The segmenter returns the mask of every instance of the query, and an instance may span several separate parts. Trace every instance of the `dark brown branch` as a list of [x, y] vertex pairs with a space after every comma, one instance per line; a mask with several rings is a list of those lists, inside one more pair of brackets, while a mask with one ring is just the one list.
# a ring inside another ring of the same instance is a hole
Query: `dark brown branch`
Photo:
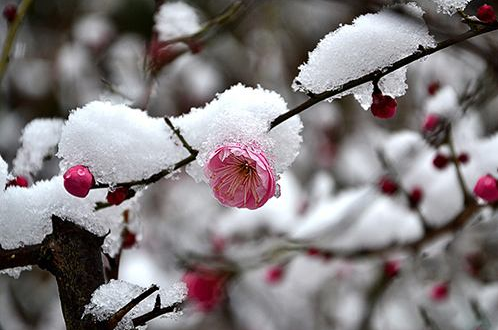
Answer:
[[140, 316], [134, 318], [133, 321], [133, 325], [136, 327], [145, 325], [148, 322], [156, 318], [165, 314], [170, 313], [176, 312], [181, 308], [182, 304], [181, 302], [177, 302], [170, 306], [166, 307], [161, 307], [156, 304], [156, 305], [153, 310]]
[[111, 317], [105, 322], [105, 329], [112, 330], [116, 327], [118, 323], [122, 320], [124, 316], [140, 303], [151, 295], [156, 291], [159, 290], [159, 286], [153, 285], [133, 299], [120, 309]]
[[39, 261], [42, 244], [37, 244], [35, 245], [31, 245], [9, 250], [5, 250], [0, 248], [0, 270], [12, 268], [17, 267], [21, 267], [33, 265], [37, 265]]
[[456, 173], [460, 189], [463, 195], [464, 201], [464, 205], [467, 205], [471, 203], [473, 199], [471, 195], [470, 195], [461, 170], [460, 162], [457, 155], [452, 135], [451, 125], [447, 137], [447, 142], [451, 155], [450, 159], [454, 166]]
[[306, 110], [312, 106], [322, 101], [330, 98], [343, 92], [368, 82], [378, 80], [388, 74], [409, 64], [446, 48], [472, 38], [498, 29], [498, 23], [484, 26], [476, 30], [470, 30], [453, 38], [448, 39], [438, 43], [436, 47], [432, 48], [424, 48], [404, 58], [397, 61], [388, 67], [382, 68], [356, 79], [350, 81], [339, 87], [332, 90], [323, 92], [319, 94], [312, 94], [309, 99], [301, 104], [274, 119], [270, 124], [270, 130], [292, 117]]

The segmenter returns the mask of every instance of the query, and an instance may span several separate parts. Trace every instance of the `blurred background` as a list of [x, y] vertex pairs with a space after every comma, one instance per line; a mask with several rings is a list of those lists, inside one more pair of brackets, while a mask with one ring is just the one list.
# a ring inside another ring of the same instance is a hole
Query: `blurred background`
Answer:
[[[456, 149], [468, 156], [469, 168], [463, 172], [471, 185], [482, 172], [470, 164], [486, 160], [491, 168], [498, 168], [498, 144], [493, 137], [498, 128], [498, 56], [498, 36], [496, 32], [464, 42], [408, 67], [408, 94], [398, 99], [398, 116], [385, 122], [375, 118], [350, 96], [332, 103], [322, 102], [302, 114], [304, 143], [297, 161], [280, 179], [281, 194], [256, 211], [223, 208], [211, 195], [210, 188], [181, 173], [147, 188], [140, 200], [140, 226], [121, 256], [120, 278], [145, 286], [155, 283], [166, 286], [196, 272], [200, 292], [207, 297], [209, 307], [189, 304], [179, 320], [156, 320], [149, 329], [201, 329], [279, 330], [336, 329], [498, 329], [498, 230], [492, 209], [484, 211], [484, 220], [457, 234], [443, 237], [413, 256], [404, 251], [361, 258], [334, 255], [333, 250], [354, 252], [366, 248], [376, 248], [413, 241], [421, 235], [418, 210], [434, 225], [450, 221], [463, 208], [453, 170], [435, 168], [431, 162], [438, 149], [426, 144], [420, 130], [424, 118], [430, 111], [460, 111], [454, 124]], [[155, 4], [153, 0], [35, 0], [20, 30], [0, 93], [0, 154], [9, 164], [14, 159], [23, 127], [34, 118], [66, 118], [71, 111], [97, 98], [136, 105], [148, 90], [145, 66], [146, 46], [152, 38]], [[280, 93], [291, 107], [305, 101], [306, 95], [291, 91], [291, 83], [317, 42], [326, 34], [358, 16], [380, 10], [383, 6], [406, 1], [357, 0], [341, 1], [307, 0], [252, 0], [226, 24], [211, 30], [197, 45], [163, 67], [156, 75], [148, 110], [151, 116], [176, 116], [203, 105], [233, 84], [259, 85]], [[65, 329], [55, 283], [50, 274], [35, 268], [15, 279], [0, 274], [0, 330], [41, 329]], [[405, 190], [420, 186], [424, 196], [417, 210], [401, 196], [389, 196], [378, 183], [388, 170], [379, 155], [379, 149], [390, 155]], [[428, 28], [438, 41], [466, 31], [458, 16], [438, 14], [432, 0], [419, 0]], [[218, 16], [231, 2], [223, 0], [185, 1], [196, 9], [203, 22]], [[59, 173], [57, 158], [49, 159], [33, 182]], [[471, 16], [485, 1], [475, 0], [465, 10]], [[8, 23], [0, 22], [0, 40], [4, 40]], [[306, 248], [292, 246], [293, 239], [306, 240]], [[498, 9], [498, 1], [486, 2]]]

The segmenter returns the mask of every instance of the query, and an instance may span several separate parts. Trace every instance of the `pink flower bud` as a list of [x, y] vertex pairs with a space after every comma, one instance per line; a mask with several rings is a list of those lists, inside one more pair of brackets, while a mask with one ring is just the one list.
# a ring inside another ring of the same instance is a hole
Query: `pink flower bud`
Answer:
[[448, 157], [442, 154], [438, 153], [434, 158], [433, 161], [433, 165], [438, 169], [443, 169], [447, 166], [449, 161]]
[[275, 177], [272, 169], [264, 153], [257, 148], [236, 143], [232, 143], [217, 148], [211, 155], [204, 169], [207, 178], [215, 196], [222, 205], [233, 207], [255, 209], [264, 205], [270, 198], [274, 196], [276, 189]]
[[135, 233], [131, 232], [127, 229], [126, 228], [123, 232], [122, 237], [122, 248], [125, 249], [129, 249], [133, 247], [136, 243], [137, 242], [136, 235]]
[[430, 298], [434, 301], [440, 302], [445, 300], [448, 298], [449, 292], [449, 288], [448, 283], [445, 282], [434, 285], [431, 289], [430, 294]]
[[421, 187], [417, 186], [416, 186], [410, 191], [409, 195], [409, 199], [410, 205], [412, 208], [416, 208], [419, 204], [421, 201], [423, 197], [423, 191]]
[[475, 195], [479, 197], [488, 202], [494, 202], [498, 201], [498, 184], [496, 179], [492, 176], [488, 174], [479, 178], [473, 190]]
[[213, 310], [222, 300], [224, 296], [225, 285], [228, 277], [224, 274], [217, 273], [213, 271], [203, 269], [203, 270], [190, 271], [184, 274], [182, 280], [186, 284], [188, 291], [188, 299], [195, 303], [196, 307], [203, 312], [208, 312]]
[[70, 168], [65, 172], [63, 176], [64, 180], [64, 186], [67, 191], [74, 196], [83, 198], [87, 196], [90, 190], [94, 183], [94, 179], [92, 174], [87, 167], [81, 165], [77, 165]]
[[436, 94], [436, 92], [440, 89], [440, 85], [439, 81], [434, 81], [430, 83], [427, 89], [428, 94], [432, 96]]
[[17, 5], [12, 3], [9, 3], [5, 5], [3, 11], [3, 16], [9, 24], [10, 23], [14, 21], [17, 14]]
[[465, 153], [461, 153], [458, 157], [459, 158], [457, 158], [460, 163], [465, 164], [469, 161], [469, 156], [468, 154], [464, 152]]
[[398, 275], [401, 267], [400, 266], [400, 262], [397, 260], [389, 260], [384, 263], [384, 275], [388, 278], [393, 278]]
[[13, 186], [24, 187], [28, 187], [28, 180], [23, 176], [18, 176], [8, 182], [6, 186], [8, 187]]
[[371, 111], [374, 116], [383, 119], [387, 119], [391, 118], [395, 115], [397, 108], [397, 103], [395, 99], [389, 96], [378, 93], [373, 93], [372, 95], [373, 99], [371, 107]]
[[422, 126], [422, 130], [425, 132], [431, 132], [435, 130], [439, 125], [441, 122], [441, 120], [439, 116], [435, 114], [428, 114], [425, 118]]
[[282, 265], [278, 265], [272, 267], [267, 270], [265, 277], [266, 282], [270, 284], [276, 284], [280, 282], [283, 278], [284, 273], [284, 269]]
[[396, 193], [398, 189], [398, 186], [395, 181], [393, 181], [390, 177], [386, 176], [384, 176], [379, 180], [378, 185], [382, 193], [386, 194], [387, 195], [392, 195]]
[[112, 191], [109, 191], [106, 197], [107, 202], [112, 205], [118, 205], [120, 204], [128, 198], [129, 194], [129, 188], [127, 187], [119, 187]]
[[496, 15], [494, 10], [493, 7], [487, 4], [485, 4], [480, 7], [479, 7], [477, 11], [477, 15], [476, 15], [479, 20], [486, 23], [492, 23], [496, 21]]

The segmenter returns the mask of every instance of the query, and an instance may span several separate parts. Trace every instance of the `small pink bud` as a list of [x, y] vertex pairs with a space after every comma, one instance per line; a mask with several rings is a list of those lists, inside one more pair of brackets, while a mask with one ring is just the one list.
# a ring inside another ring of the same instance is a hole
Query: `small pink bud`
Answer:
[[431, 132], [435, 130], [439, 125], [441, 122], [441, 120], [439, 116], [435, 114], [428, 114], [425, 118], [422, 126], [422, 130], [425, 132]]
[[220, 203], [226, 206], [252, 209], [256, 209], [264, 205], [269, 199], [275, 195], [276, 187], [275, 177], [272, 169], [263, 151], [260, 150], [255, 147], [243, 145], [239, 143], [232, 143], [217, 148], [211, 155], [204, 169], [205, 174], [208, 179], [214, 195]]
[[136, 234], [126, 229], [125, 229], [122, 236], [122, 248], [125, 249], [129, 249], [135, 246], [136, 242], [137, 242], [136, 238]]
[[92, 174], [87, 167], [81, 165], [77, 165], [70, 168], [65, 172], [63, 176], [64, 180], [64, 186], [67, 191], [74, 196], [83, 198], [87, 196], [90, 190], [94, 183], [94, 179]]
[[419, 204], [421, 201], [423, 197], [423, 191], [421, 187], [417, 186], [415, 186], [411, 191], [409, 194], [409, 199], [410, 205], [412, 208], [416, 208]]
[[212, 311], [223, 299], [225, 287], [227, 280], [227, 276], [210, 270], [201, 269], [203, 270], [198, 270], [190, 271], [184, 274], [182, 280], [186, 284], [188, 291], [188, 299], [194, 302], [199, 311], [206, 312]]
[[318, 256], [322, 253], [321, 252], [318, 248], [313, 247], [309, 247], [311, 248], [308, 248], [307, 253], [308, 256]]
[[24, 187], [28, 187], [28, 180], [23, 176], [16, 176], [15, 178], [9, 181], [8, 182], [6, 186], [9, 187], [13, 186]]
[[479, 178], [473, 190], [475, 195], [488, 202], [492, 203], [498, 201], [498, 184], [496, 179], [492, 176], [488, 174]]
[[486, 23], [492, 23], [496, 21], [496, 15], [494, 10], [493, 7], [487, 4], [485, 4], [480, 7], [479, 7], [477, 11], [477, 15], [476, 15], [479, 20]]
[[442, 154], [438, 153], [437, 153], [433, 160], [433, 165], [438, 169], [443, 169], [448, 165], [449, 159], [448, 157]]
[[9, 3], [5, 5], [3, 11], [3, 16], [6, 20], [8, 23], [12, 23], [15, 19], [17, 14], [17, 5], [12, 3]]
[[398, 275], [401, 267], [400, 266], [400, 262], [397, 260], [389, 260], [384, 263], [384, 275], [389, 278], [392, 278]]
[[373, 93], [372, 96], [373, 99], [371, 107], [371, 111], [374, 116], [383, 119], [387, 119], [391, 118], [395, 115], [397, 108], [397, 103], [395, 99], [389, 96], [378, 93]]
[[449, 288], [448, 283], [445, 282], [434, 285], [431, 289], [430, 294], [430, 298], [434, 301], [440, 302], [445, 300], [448, 298], [449, 292]]
[[107, 202], [112, 205], [118, 205], [120, 204], [127, 199], [129, 195], [129, 191], [130, 191], [128, 187], [119, 187], [114, 190], [110, 191], [108, 191], [106, 198]]
[[386, 194], [387, 195], [392, 195], [396, 193], [398, 189], [398, 187], [397, 183], [387, 176], [384, 176], [379, 180], [378, 185], [382, 193]]
[[458, 157], [458, 161], [463, 164], [466, 164], [469, 160], [469, 155], [466, 153], [461, 153]]
[[428, 94], [432, 96], [436, 94], [436, 92], [440, 89], [440, 85], [439, 81], [434, 81], [430, 83], [427, 89]]
[[278, 265], [272, 267], [267, 270], [265, 277], [266, 282], [270, 284], [276, 284], [280, 282], [283, 278], [284, 273], [284, 269], [282, 265]]

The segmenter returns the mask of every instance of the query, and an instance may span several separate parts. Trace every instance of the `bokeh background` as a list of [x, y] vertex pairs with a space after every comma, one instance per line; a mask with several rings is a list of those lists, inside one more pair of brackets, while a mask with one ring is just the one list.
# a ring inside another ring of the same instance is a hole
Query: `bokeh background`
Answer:
[[[341, 203], [332, 204], [343, 190], [375, 185], [385, 171], [376, 151], [394, 134], [403, 130], [419, 133], [429, 97], [428, 87], [436, 81], [443, 87], [450, 86], [475, 116], [462, 120], [460, 131], [463, 136], [491, 137], [498, 128], [497, 93], [498, 56], [498, 34], [491, 33], [453, 47], [408, 67], [408, 94], [398, 99], [399, 111], [393, 120], [381, 121], [362, 109], [351, 96], [332, 103], [323, 102], [303, 113], [304, 141], [300, 155], [290, 170], [280, 180], [281, 196], [254, 212], [223, 208], [211, 195], [209, 187], [179, 173], [148, 188], [141, 198], [141, 228], [137, 235], [138, 243], [121, 255], [120, 278], [145, 286], [155, 283], [166, 286], [179, 280], [188, 268], [196, 265], [235, 272], [223, 286], [223, 300], [210, 312], [201, 312], [189, 305], [180, 321], [154, 321], [149, 329], [230, 329], [253, 330], [361, 329], [429, 329], [432, 321], [441, 329], [498, 329], [498, 248], [498, 229], [491, 223], [473, 227], [451, 241], [436, 242], [434, 247], [413, 258], [400, 253], [401, 273], [387, 285], [381, 281], [385, 256], [355, 260], [304, 251], [268, 258], [265, 253], [287, 239], [307, 221], [332, 216]], [[71, 110], [98, 98], [135, 104], [147, 89], [144, 56], [154, 23], [154, 2], [150, 0], [35, 0], [17, 38], [12, 59], [0, 90], [0, 154], [9, 164], [15, 156], [23, 127], [34, 118], [59, 117], [65, 119]], [[306, 0], [247, 0], [247, 8], [228, 23], [211, 31], [201, 44], [202, 51], [194, 54], [188, 52], [161, 70], [150, 99], [149, 113], [154, 116], [176, 116], [211, 101], [216, 94], [239, 82], [252, 86], [260, 85], [280, 93], [291, 107], [305, 100], [307, 96], [292, 91], [291, 84], [308, 53], [324, 35], [360, 15], [380, 10], [382, 6], [405, 1], [356, 0], [340, 1]], [[36, 268], [16, 279], [0, 274], [0, 330], [39, 329], [64, 329], [56, 285], [50, 274]], [[362, 248], [371, 239], [373, 246], [389, 245], [392, 234], [400, 239], [410, 236], [411, 227], [404, 223], [404, 214], [391, 206], [404, 201], [387, 203], [362, 226], [358, 224], [344, 231], [324, 229], [318, 246], [327, 250], [335, 245]], [[432, 1], [420, 0], [428, 27], [438, 41], [467, 30], [458, 17], [438, 14]], [[185, 1], [196, 8], [204, 21], [214, 17], [231, 3], [223, 0]], [[451, 205], [441, 201], [452, 198], [453, 191], [442, 189], [430, 196], [432, 208], [451, 214]], [[44, 168], [34, 180], [49, 178], [60, 172], [55, 158], [47, 161]], [[443, 302], [430, 295], [435, 285], [451, 282], [450, 292]], [[358, 199], [348, 216], [353, 223], [366, 202]], [[465, 11], [471, 16], [484, 1], [475, 0]], [[0, 22], [0, 40], [4, 39], [7, 27], [6, 22]], [[498, 8], [498, 1], [486, 2]], [[402, 159], [410, 160], [410, 150]], [[434, 184], [422, 181], [421, 186]]]

